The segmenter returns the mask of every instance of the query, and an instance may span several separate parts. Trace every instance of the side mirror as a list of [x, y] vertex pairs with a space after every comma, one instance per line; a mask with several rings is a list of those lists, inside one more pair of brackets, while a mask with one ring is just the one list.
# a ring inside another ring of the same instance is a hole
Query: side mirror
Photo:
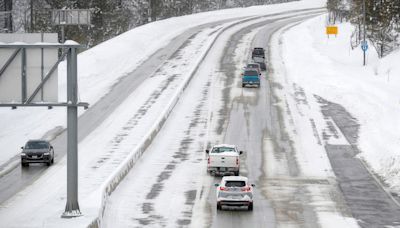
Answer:
[[243, 155], [243, 151], [239, 151], [240, 156], [242, 153]]
[[21, 148], [22, 149], [24, 149], [23, 145]]
[[252, 187], [255, 187], [255, 184], [251, 184]]
[[213, 185], [216, 187], [218, 187], [220, 185], [216, 183], [216, 184]]
[[207, 152], [205, 153], [209, 154], [209, 150], [208, 149], [204, 151]]
[[245, 74], [241, 73], [242, 76]]
[[261, 73], [258, 74], [261, 76]]
[[50, 146], [51, 149], [53, 149], [53, 146]]

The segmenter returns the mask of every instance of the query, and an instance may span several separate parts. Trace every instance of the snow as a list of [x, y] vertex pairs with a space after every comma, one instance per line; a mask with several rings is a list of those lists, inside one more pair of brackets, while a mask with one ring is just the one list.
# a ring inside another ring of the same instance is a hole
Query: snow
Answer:
[[[361, 47], [351, 51], [349, 39], [352, 29], [348, 23], [339, 24], [339, 36], [329, 38], [324, 34], [326, 17], [321, 16], [284, 31], [282, 37], [275, 36], [275, 48], [279, 48], [282, 59], [273, 56], [274, 65], [286, 69], [277, 73], [277, 81], [290, 86], [281, 95], [296, 94], [287, 104], [275, 104], [284, 107], [296, 108], [287, 121], [287, 128], [298, 149], [297, 158], [301, 166], [301, 175], [317, 178], [335, 178], [324, 150], [324, 144], [350, 144], [339, 130], [337, 137], [330, 137], [327, 141], [323, 139], [322, 130], [327, 128], [327, 121], [331, 122], [334, 128], [338, 129], [333, 120], [323, 119], [314, 94], [339, 104], [355, 117], [360, 125], [358, 144], [361, 150], [360, 157], [378, 174], [384, 179], [394, 192], [400, 193], [400, 156], [397, 150], [400, 143], [399, 127], [400, 103], [400, 65], [400, 50], [382, 59], [378, 59], [376, 52], [371, 48], [367, 53], [367, 66], [363, 67]], [[175, 84], [149, 108], [147, 113], [134, 128], [135, 132], [126, 131], [127, 124], [145, 101], [165, 83], [164, 78], [159, 75], [148, 79], [122, 103], [120, 107], [79, 145], [79, 151], [91, 151], [91, 153], [81, 153], [79, 158], [80, 180], [80, 203], [83, 216], [75, 219], [60, 219], [65, 203], [65, 188], [66, 158], [61, 160], [51, 167], [34, 183], [2, 205], [0, 209], [0, 219], [4, 225], [17, 227], [23, 223], [38, 227], [81, 227], [91, 223], [97, 217], [105, 187], [127, 162], [130, 158], [144, 152], [137, 149], [160, 118], [159, 114], [165, 112], [165, 103], [169, 102], [183, 82]], [[105, 95], [120, 78], [126, 76], [156, 51], [166, 45], [178, 35], [194, 26], [218, 20], [276, 13], [293, 9], [323, 6], [324, 1], [312, 0], [285, 4], [234, 9], [203, 13], [160, 21], [136, 28], [80, 54], [78, 58], [79, 70], [80, 99], [93, 105]], [[27, 139], [47, 136], [48, 140], [54, 138], [56, 133], [45, 134], [53, 129], [65, 127], [65, 110], [57, 108], [46, 110], [42, 108], [20, 108], [16, 110], [0, 109], [0, 143], [3, 148], [0, 158], [1, 165], [19, 153], [18, 149]], [[186, 182], [184, 176], [194, 167], [186, 164], [179, 168], [178, 175], [172, 177], [163, 191], [163, 197], [170, 197], [176, 205], [183, 205], [185, 190], [201, 189], [194, 184]], [[318, 215], [323, 227], [357, 227], [356, 220], [325, 210], [336, 207], [329, 201], [323, 202], [315, 199], [320, 209]], [[188, 57], [187, 68], [166, 68], [163, 73], [170, 74], [190, 71], [198, 59]], [[59, 68], [60, 100], [65, 102], [65, 64]], [[157, 210], [172, 221], [179, 219], [167, 209], [174, 207], [157, 202]], [[161, 172], [167, 159], [156, 157], [150, 168]], [[171, 183], [187, 186], [182, 192], [167, 195], [175, 189]], [[200, 34], [194, 43], [204, 52], [204, 38]], [[322, 197], [323, 191], [309, 188], [315, 198]], [[152, 177], [142, 173], [144, 179], [135, 181], [153, 183]], [[182, 134], [183, 130], [164, 138], [165, 142]], [[200, 215], [201, 219], [194, 218], [196, 225], [205, 220], [206, 215]], [[165, 153], [173, 153], [179, 145], [172, 145]], [[183, 126], [189, 124], [190, 120], [180, 116]], [[277, 173], [281, 172], [279, 164], [271, 168]], [[274, 146], [265, 138], [267, 150]], [[122, 143], [115, 149], [115, 142], [122, 138]], [[42, 194], [47, 191], [50, 185], [52, 190], [50, 194]], [[127, 104], [136, 108], [126, 111]], [[145, 196], [134, 193], [134, 197], [141, 198]], [[153, 147], [154, 152], [165, 148]], [[315, 129], [309, 127], [312, 119]], [[142, 165], [139, 160], [135, 169]], [[192, 175], [203, 170], [192, 171]], [[187, 105], [186, 110], [194, 108]], [[304, 139], [303, 135], [312, 136]], [[187, 208], [179, 208], [182, 212]]]
[[[273, 60], [273, 65], [285, 69], [277, 74], [276, 81], [283, 85], [284, 89], [278, 93], [282, 96], [293, 96], [292, 102], [288, 99], [289, 104], [279, 104], [285, 111], [295, 107], [297, 112], [290, 112], [286, 125], [297, 149], [297, 158], [300, 162], [302, 174], [309, 176], [321, 176], [333, 177], [330, 165], [324, 153], [323, 146], [327, 144], [348, 145], [349, 143], [331, 119], [324, 118], [319, 111], [316, 95], [324, 99], [341, 105], [354, 117], [360, 125], [359, 136], [357, 144], [361, 152], [359, 156], [370, 168], [372, 172], [379, 175], [386, 183], [392, 192], [400, 193], [400, 155], [398, 151], [400, 140], [399, 128], [400, 124], [398, 117], [400, 113], [400, 78], [395, 76], [400, 75], [400, 51], [397, 51], [382, 59], [378, 59], [376, 51], [371, 47], [367, 52], [367, 65], [363, 67], [363, 54], [361, 48], [351, 49], [349, 39], [354, 28], [348, 23], [338, 24], [339, 32], [338, 36], [329, 36], [325, 35], [326, 15], [306, 21], [295, 27], [282, 29], [283, 35], [275, 38]], [[358, 227], [353, 219], [345, 217], [337, 218], [337, 214], [324, 212], [324, 207], [330, 207], [326, 203], [317, 213], [324, 227], [330, 227], [334, 224], [341, 227]], [[322, 133], [327, 129], [328, 121], [338, 132], [338, 136], [325, 140]], [[305, 123], [311, 118], [315, 126], [314, 137], [308, 138], [304, 135], [310, 135], [310, 127]], [[321, 194], [315, 189], [310, 189], [314, 196]]]
[[[363, 54], [361, 48], [351, 49], [349, 38], [354, 28], [348, 23], [338, 24], [339, 32], [337, 37], [324, 34], [326, 16], [321, 16], [294, 27], [285, 33], [282, 38], [282, 54], [286, 67], [288, 84], [293, 83], [303, 88], [308, 99], [313, 99], [313, 95], [317, 95], [327, 100], [342, 105], [349, 113], [355, 117], [360, 125], [360, 133], [357, 145], [361, 150], [360, 158], [364, 159], [374, 172], [382, 177], [394, 192], [400, 193], [400, 155], [398, 151], [400, 143], [399, 121], [400, 111], [400, 64], [400, 51], [397, 51], [382, 59], [378, 59], [376, 51], [371, 47], [367, 52], [367, 65], [363, 66]], [[343, 141], [337, 143], [346, 145]], [[338, 137], [343, 139], [343, 135]], [[294, 35], [298, 38], [293, 39]], [[322, 123], [317, 124], [321, 127]]]
[[[79, 144], [79, 150], [90, 152], [80, 153], [79, 162], [80, 205], [83, 216], [73, 219], [60, 219], [65, 204], [66, 188], [65, 184], [66, 162], [65, 157], [53, 166], [47, 169], [39, 179], [3, 204], [0, 209], [0, 219], [5, 226], [18, 226], [25, 224], [35, 227], [58, 227], [85, 226], [91, 223], [97, 217], [104, 191], [104, 185], [110, 176], [119, 174], [114, 170], [125, 163], [125, 159], [133, 153], [142, 141], [144, 136], [154, 128], [154, 123], [160, 120], [159, 114], [164, 112], [166, 103], [171, 102], [175, 91], [184, 84], [184, 80], [170, 87], [149, 109], [146, 115], [134, 127], [136, 134], [123, 135], [126, 124], [138, 109], [128, 110], [124, 108], [128, 106], [139, 107], [151, 96], [151, 92], [158, 91], [165, 81], [163, 77], [152, 77], [143, 82], [141, 86], [125, 100], [117, 110], [93, 132]], [[324, 6], [324, 1], [318, 0], [306, 0], [284, 4], [234, 9], [210, 12], [159, 21], [134, 29], [84, 52], [78, 55], [79, 94], [80, 100], [88, 102], [92, 105], [108, 92], [118, 80], [131, 72], [156, 51], [166, 45], [178, 35], [190, 28], [213, 21], [264, 15], [305, 8]], [[3, 147], [0, 159], [0, 164], [4, 164], [19, 153], [18, 148], [31, 138], [41, 138], [44, 134], [48, 140], [54, 138], [58, 133], [53, 128], [60, 129], [66, 126], [65, 109], [57, 108], [46, 110], [42, 108], [20, 108], [16, 110], [1, 109], [0, 132], [0, 143]], [[65, 63], [59, 67], [59, 94], [60, 102], [65, 102], [66, 94]], [[121, 146], [114, 151], [113, 143], [121, 136], [125, 137]], [[196, 59], [186, 64], [188, 68], [195, 65]], [[169, 75], [175, 72], [171, 69], [165, 69]], [[10, 167], [18, 163], [17, 159], [10, 163]], [[191, 166], [182, 169], [182, 174]], [[189, 71], [178, 68], [174, 70]], [[48, 191], [50, 185], [52, 192]], [[136, 156], [140, 157], [141, 151]]]
[[79, 43], [75, 41], [71, 40], [67, 40], [63, 43], [66, 45], [79, 45]]
[[[292, 10], [320, 7], [325, 6], [325, 1], [321, 0], [302, 0], [304, 1], [282, 4], [222, 10], [217, 12], [208, 12], [163, 20], [138, 27], [100, 44], [78, 55], [78, 70], [79, 100], [93, 105], [99, 100], [123, 77], [131, 72], [156, 51], [166, 45], [178, 35], [187, 30], [196, 26], [219, 20], [272, 14]], [[55, 126], [66, 127], [65, 110], [61, 108], [55, 108], [50, 111], [40, 108], [35, 109], [29, 108], [19, 108], [15, 110], [0, 109], [0, 130], [0, 145], [4, 146], [0, 159], [0, 164], [3, 164], [21, 151], [17, 150], [29, 139], [42, 137]], [[66, 63], [61, 63], [59, 67], [59, 102], [66, 102]], [[7, 124], [17, 119], [19, 123], [11, 125]], [[52, 139], [56, 135], [51, 135], [46, 139]], [[78, 110], [81, 115], [83, 110]]]
[[320, 220], [323, 225], [324, 228], [328, 228], [345, 227], [358, 227], [357, 221], [356, 221], [353, 219], [340, 216], [336, 215], [338, 214], [327, 212], [323, 212], [319, 214]]
[[[143, 156], [112, 195], [108, 203], [104, 220], [103, 227], [117, 227], [140, 226], [144, 223], [152, 226], [173, 224], [180, 219], [189, 219], [181, 214], [184, 214], [190, 210], [190, 205], [185, 204], [185, 196], [195, 188], [193, 180], [186, 176], [200, 176], [201, 164], [196, 160], [204, 156], [204, 151], [199, 149], [198, 145], [195, 141], [202, 140], [199, 136], [204, 130], [204, 113], [207, 114], [207, 106], [202, 104], [206, 94], [205, 87], [209, 80], [209, 74], [196, 74], [188, 90], [193, 92], [185, 93], [185, 99], [181, 98], [171, 114], [167, 122], [155, 139], [162, 143], [152, 143]], [[194, 153], [183, 154], [182, 147], [186, 146], [190, 148], [186, 148]], [[188, 142], [186, 145], [181, 145], [179, 139], [187, 138]], [[160, 223], [154, 223], [152, 217], [159, 216]], [[128, 196], [130, 200], [123, 200]], [[160, 184], [154, 187], [154, 183]], [[174, 176], [170, 174], [174, 171]], [[138, 185], [141, 189], [136, 189]], [[162, 198], [166, 200], [157, 200]]]

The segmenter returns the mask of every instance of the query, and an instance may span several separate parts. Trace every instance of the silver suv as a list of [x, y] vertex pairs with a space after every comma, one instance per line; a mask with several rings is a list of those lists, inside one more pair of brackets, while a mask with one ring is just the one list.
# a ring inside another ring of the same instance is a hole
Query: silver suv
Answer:
[[248, 63], [244, 69], [246, 70], [247, 69], [256, 69], [260, 76], [261, 74], [261, 69], [260, 64], [256, 63]]
[[49, 166], [53, 163], [54, 163], [54, 150], [52, 145], [46, 140], [29, 140], [25, 145], [25, 147], [21, 147], [22, 150], [21, 155], [21, 165], [25, 167], [25, 166], [29, 166], [29, 163], [46, 163], [48, 167]]
[[247, 206], [248, 210], [253, 211], [253, 188], [255, 185], [253, 184], [249, 185], [247, 177], [239, 176], [224, 176], [222, 179], [220, 184], [214, 184], [217, 188], [217, 210], [222, 210], [222, 206]]

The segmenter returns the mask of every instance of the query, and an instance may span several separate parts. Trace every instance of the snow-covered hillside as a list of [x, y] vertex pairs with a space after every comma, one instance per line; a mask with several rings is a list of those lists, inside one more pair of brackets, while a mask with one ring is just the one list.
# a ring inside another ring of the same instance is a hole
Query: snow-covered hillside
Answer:
[[294, 27], [285, 33], [282, 38], [282, 54], [286, 68], [288, 83], [293, 83], [303, 88], [309, 99], [316, 95], [328, 101], [336, 103], [342, 106], [355, 118], [360, 125], [358, 142], [357, 144], [361, 152], [359, 156], [378, 174], [383, 178], [393, 191], [400, 193], [400, 155], [399, 151], [400, 145], [400, 64], [400, 51], [397, 51], [382, 59], [378, 59], [376, 51], [371, 46], [367, 53], [367, 64], [363, 67], [363, 54], [360, 47], [352, 50], [350, 46], [350, 40], [351, 32], [355, 29], [348, 23], [338, 24], [339, 32], [338, 37], [332, 36], [328, 37], [325, 33], [326, 16], [321, 16]]

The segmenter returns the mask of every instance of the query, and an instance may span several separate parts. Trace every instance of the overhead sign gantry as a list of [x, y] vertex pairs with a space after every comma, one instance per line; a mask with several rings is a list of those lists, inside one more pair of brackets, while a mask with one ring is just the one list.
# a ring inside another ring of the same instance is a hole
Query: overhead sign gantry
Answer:
[[[75, 217], [81, 215], [78, 200], [78, 142], [77, 138], [78, 128], [78, 107], [88, 107], [88, 103], [78, 101], [77, 64], [77, 49], [85, 47], [75, 42], [67, 42], [63, 44], [56, 42], [35, 42], [31, 43], [23, 42], [10, 42], [4, 39], [0, 39], [0, 107], [10, 107], [14, 109], [18, 107], [22, 107], [39, 106], [51, 108], [54, 106], [60, 106], [67, 107], [67, 200], [65, 210], [62, 217]], [[67, 101], [63, 102], [58, 102], [58, 84], [56, 79], [58, 64], [66, 57], [67, 65]], [[63, 54], [59, 58], [57, 55], [59, 49], [63, 50]], [[16, 40], [15, 36], [12, 40]]]

